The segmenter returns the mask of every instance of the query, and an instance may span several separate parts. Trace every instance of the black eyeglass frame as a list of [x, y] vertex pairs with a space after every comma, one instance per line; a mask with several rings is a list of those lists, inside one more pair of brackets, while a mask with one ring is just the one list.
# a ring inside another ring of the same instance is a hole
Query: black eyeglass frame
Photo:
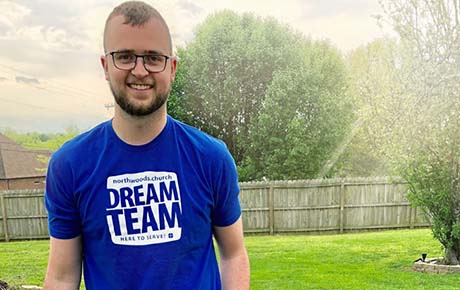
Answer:
[[[160, 54], [153, 54], [155, 53], [149, 54], [138, 54], [128, 51], [113, 51], [106, 53], [105, 56], [111, 55], [112, 56], [112, 60], [115, 67], [120, 70], [126, 71], [130, 71], [136, 68], [138, 58], [142, 58], [142, 62], [145, 70], [151, 73], [159, 73], [164, 71], [168, 62], [168, 60], [173, 58], [174, 57]], [[121, 68], [117, 66], [114, 55], [117, 53], [129, 53], [135, 56], [135, 59], [133, 63], [132, 68], [128, 69]], [[145, 60], [145, 56], [153, 56], [164, 57], [165, 59], [164, 65], [162, 69], [160, 70], [153, 71], [148, 69], [146, 66]]]

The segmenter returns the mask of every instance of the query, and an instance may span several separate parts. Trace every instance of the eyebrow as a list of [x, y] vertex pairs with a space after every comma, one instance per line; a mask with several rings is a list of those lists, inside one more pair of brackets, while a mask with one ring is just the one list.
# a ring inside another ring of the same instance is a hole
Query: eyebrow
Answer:
[[156, 54], [163, 55], [165, 54], [161, 52], [156, 50], [150, 50], [148, 51], [144, 51], [144, 53], [151, 54]]
[[[165, 55], [165, 54], [159, 51], [155, 50], [146, 50], [141, 53], [146, 54], [150, 54], [161, 55]], [[125, 52], [132, 53], [136, 54], [137, 52], [135, 50], [131, 49], [119, 49], [121, 50], [117, 50], [117, 52]]]

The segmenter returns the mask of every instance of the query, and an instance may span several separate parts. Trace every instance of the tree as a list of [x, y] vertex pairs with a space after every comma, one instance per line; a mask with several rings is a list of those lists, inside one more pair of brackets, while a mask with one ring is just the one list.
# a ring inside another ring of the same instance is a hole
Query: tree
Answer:
[[404, 79], [405, 70], [400, 57], [401, 47], [395, 40], [388, 38], [380, 38], [351, 52], [347, 57], [348, 76], [350, 81], [350, 92], [355, 98], [357, 110], [357, 120], [354, 125], [354, 132], [350, 132], [352, 139], [338, 162], [340, 170], [339, 174], [347, 176], [373, 176], [377, 175], [384, 176], [392, 173], [392, 166], [390, 161], [393, 156], [393, 149], [399, 142], [394, 132], [404, 132], [406, 125], [403, 117], [412, 110], [413, 104], [407, 93], [401, 80]]
[[17, 132], [12, 129], [6, 129], [3, 133], [9, 138], [13, 140], [17, 143], [26, 148], [32, 150], [45, 150], [54, 151], [58, 149], [62, 144], [69, 140], [73, 138], [82, 132], [78, 127], [72, 125], [65, 128], [65, 133], [46, 133], [48, 134], [38, 132], [20, 133]]
[[187, 105], [187, 99], [188, 95], [184, 87], [185, 85], [187, 74], [185, 69], [187, 66], [186, 52], [184, 48], [179, 48], [177, 52], [178, 61], [179, 65], [178, 66], [179, 68], [176, 72], [175, 79], [172, 87], [170, 93], [167, 104], [167, 108], [168, 114], [177, 119], [188, 124], [193, 124], [193, 120], [192, 118], [193, 114], [190, 109]]
[[429, 142], [425, 139], [423, 140], [424, 144], [410, 156], [401, 171], [402, 175], [409, 184], [410, 191], [408, 195], [413, 204], [421, 207], [432, 222], [432, 230], [434, 237], [440, 241], [445, 250], [445, 260], [447, 264], [460, 264], [460, 258], [460, 147], [460, 120], [457, 115], [454, 120], [449, 120], [447, 123], [434, 125], [431, 129], [436, 130], [438, 134]]
[[249, 127], [253, 119], [258, 113], [267, 89], [273, 78], [275, 72], [282, 70], [296, 63], [299, 55], [301, 36], [272, 18], [260, 19], [251, 14], [239, 15], [230, 11], [223, 11], [208, 17], [197, 29], [195, 39], [182, 50], [180, 55], [181, 59], [175, 86], [173, 90], [170, 102], [181, 106], [181, 116], [191, 124], [216, 137], [220, 138], [226, 143], [238, 164], [242, 161], [247, 147]]
[[460, 258], [460, 197], [459, 182], [460, 122], [460, 76], [459, 72], [460, 62], [460, 3], [456, 0], [439, 0], [435, 1], [421, 0], [402, 1], [398, 0], [381, 1], [384, 9], [400, 38], [400, 44], [403, 49], [400, 56], [401, 66], [401, 83], [410, 106], [400, 118], [407, 126], [395, 127], [392, 133], [393, 140], [397, 140], [393, 153], [399, 157], [399, 171], [410, 185], [409, 197], [413, 203], [420, 206], [431, 219], [433, 234], [441, 243], [445, 250], [445, 260], [447, 264], [459, 264]]
[[351, 122], [353, 118], [353, 110], [351, 98], [348, 92], [345, 66], [339, 52], [324, 42], [305, 42], [303, 50], [303, 57], [298, 59], [298, 64], [277, 72], [269, 86], [259, 115], [250, 128], [249, 132], [251, 141], [243, 167], [242, 177], [249, 179], [260, 179], [264, 177], [271, 179], [296, 179], [315, 178], [323, 165], [348, 131]]

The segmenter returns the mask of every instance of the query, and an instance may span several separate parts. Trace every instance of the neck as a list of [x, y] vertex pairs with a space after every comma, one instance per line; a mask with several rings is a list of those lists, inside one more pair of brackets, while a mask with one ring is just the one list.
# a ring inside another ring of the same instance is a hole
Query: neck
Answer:
[[165, 126], [167, 121], [166, 106], [163, 106], [153, 113], [149, 115], [140, 117], [129, 115], [125, 112], [117, 105], [115, 105], [115, 112], [112, 124], [114, 130], [118, 137], [126, 143], [132, 145], [143, 145], [148, 143], [157, 137], [161, 132]]

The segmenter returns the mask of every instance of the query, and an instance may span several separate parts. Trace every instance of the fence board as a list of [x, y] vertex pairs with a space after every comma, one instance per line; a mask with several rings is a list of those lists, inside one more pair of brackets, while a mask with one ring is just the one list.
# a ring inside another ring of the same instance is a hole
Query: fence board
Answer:
[[3, 238], [7, 241], [9, 241], [8, 226], [8, 222], [7, 218], [5, 200], [4, 195], [0, 195], [0, 207], [1, 211], [2, 223], [1, 237], [5, 237]]

